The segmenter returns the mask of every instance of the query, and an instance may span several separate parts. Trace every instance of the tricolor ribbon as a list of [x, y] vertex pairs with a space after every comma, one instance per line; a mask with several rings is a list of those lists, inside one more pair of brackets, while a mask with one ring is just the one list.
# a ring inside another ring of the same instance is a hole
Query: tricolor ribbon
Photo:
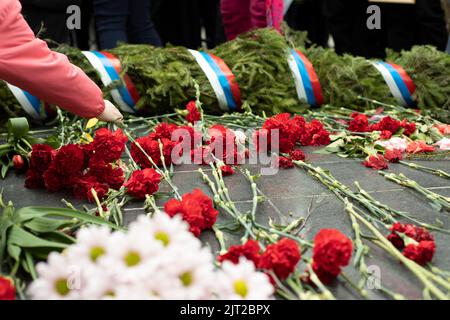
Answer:
[[113, 55], [107, 52], [91, 51], [83, 51], [83, 53], [93, 67], [99, 74], [103, 85], [108, 86], [115, 81], [121, 81], [122, 85], [116, 89], [111, 90], [111, 95], [122, 111], [130, 113], [135, 113], [136, 111], [135, 107], [140, 98], [136, 88], [128, 75], [123, 75], [123, 82], [120, 76], [121, 70], [120, 61]]
[[29, 93], [13, 85], [6, 83], [8, 87], [21, 106], [24, 111], [31, 117], [36, 120], [43, 120], [43, 115], [41, 112], [41, 103], [39, 99], [33, 96]]
[[193, 50], [189, 50], [207, 77], [217, 97], [220, 108], [224, 111], [240, 111], [241, 103], [240, 90], [234, 75], [224, 61], [218, 57], [208, 53]]
[[383, 62], [371, 62], [379, 71], [382, 75], [390, 90], [393, 95], [401, 105], [406, 106], [414, 106], [415, 102], [413, 98], [413, 93], [415, 92], [416, 88], [411, 78], [401, 66], [391, 63]]
[[296, 89], [297, 93], [299, 99], [305, 101], [309, 104], [313, 106], [318, 106], [323, 104], [323, 95], [321, 87], [320, 82], [311, 62], [307, 58], [305, 55], [298, 50], [291, 49], [288, 59], [288, 62], [293, 75]]

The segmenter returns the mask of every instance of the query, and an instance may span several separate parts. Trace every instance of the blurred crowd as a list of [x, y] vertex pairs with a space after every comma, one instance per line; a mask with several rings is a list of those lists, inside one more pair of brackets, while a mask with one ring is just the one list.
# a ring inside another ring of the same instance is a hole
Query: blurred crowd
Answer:
[[[107, 49], [114, 47], [120, 42], [131, 43], [142, 43], [160, 46], [167, 44], [180, 45], [192, 48], [206, 47], [211, 48], [231, 38], [230, 31], [237, 24], [244, 25], [245, 15], [253, 15], [256, 10], [265, 10], [265, 5], [276, 0], [107, 0], [20, 0], [23, 7], [23, 14], [35, 33], [41, 38], [51, 40], [55, 43], [67, 43], [85, 50], [94, 48]], [[324, 46], [334, 46], [338, 53], [348, 53], [370, 57], [383, 57], [386, 48], [397, 50], [408, 49], [417, 44], [431, 44], [442, 50], [450, 50], [449, 32], [450, 0], [416, 0], [414, 5], [377, 3], [369, 0], [298, 0], [280, 1], [285, 4], [284, 19], [291, 28], [298, 30], [307, 30], [312, 43]], [[366, 10], [370, 4], [377, 4], [381, 9], [381, 28], [372, 30], [366, 27], [369, 15]], [[69, 30], [66, 25], [68, 15], [67, 8], [72, 5], [81, 7], [81, 29]], [[247, 27], [254, 26], [261, 27], [258, 23], [253, 24], [249, 23]], [[233, 8], [231, 15], [229, 8]], [[262, 7], [257, 6], [262, 2]]]

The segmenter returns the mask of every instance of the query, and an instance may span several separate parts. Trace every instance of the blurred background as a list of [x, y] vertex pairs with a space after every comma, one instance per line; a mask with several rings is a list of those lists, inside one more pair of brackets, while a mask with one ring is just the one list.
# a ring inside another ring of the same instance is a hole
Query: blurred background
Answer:
[[[136, 43], [148, 43], [159, 46], [168, 44], [185, 46], [191, 48], [212, 48], [226, 40], [222, 20], [220, 0], [132, 0], [137, 9], [125, 5], [129, 0], [21, 0], [24, 15], [36, 34], [55, 43], [66, 43], [84, 50], [95, 49], [108, 49], [114, 41]], [[429, 44], [450, 52], [449, 32], [450, 28], [450, 0], [416, 0], [414, 4], [383, 3], [364, 0], [286, 0], [284, 21], [294, 30], [307, 30], [311, 43], [326, 47], [334, 47], [338, 53], [348, 53], [370, 57], [383, 57], [386, 48], [397, 50], [408, 49], [417, 44]], [[81, 28], [77, 30], [67, 30], [66, 21], [68, 16], [67, 9], [71, 4], [81, 7]], [[371, 30], [367, 28], [368, 5], [377, 4], [381, 10], [381, 29]], [[126, 24], [128, 35], [116, 34], [113, 29]]]

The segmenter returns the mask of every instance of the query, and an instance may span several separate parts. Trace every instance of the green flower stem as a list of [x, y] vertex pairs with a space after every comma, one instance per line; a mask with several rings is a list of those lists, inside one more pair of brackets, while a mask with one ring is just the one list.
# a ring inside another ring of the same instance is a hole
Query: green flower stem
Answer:
[[428, 167], [409, 162], [404, 161], [400, 161], [398, 162], [409, 167], [413, 169], [419, 170], [425, 172], [430, 173], [443, 178], [450, 179], [450, 174], [442, 170]]
[[[447, 296], [437, 287], [431, 282], [430, 278], [430, 273], [425, 269], [420, 266], [413, 261], [403, 256], [403, 254], [396, 249], [389, 240], [386, 239], [370, 222], [365, 219], [355, 211], [349, 201], [347, 199], [346, 207], [346, 211], [353, 216], [367, 227], [377, 239], [377, 241], [383, 249], [394, 257], [398, 259], [424, 284], [425, 288], [435, 295], [438, 299], [446, 300]], [[448, 282], [446, 286], [450, 286]]]

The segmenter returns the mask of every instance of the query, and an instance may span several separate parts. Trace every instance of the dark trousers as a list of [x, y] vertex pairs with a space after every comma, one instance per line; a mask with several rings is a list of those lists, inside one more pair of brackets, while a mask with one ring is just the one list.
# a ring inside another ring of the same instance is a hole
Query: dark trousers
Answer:
[[151, 0], [94, 0], [94, 11], [99, 45], [101, 49], [110, 49], [116, 47], [119, 42], [138, 44], [150, 44], [156, 46], [161, 46], [161, 41], [151, 19], [150, 8]]
[[395, 4], [388, 4], [380, 5], [381, 11], [381, 30], [369, 30], [366, 25], [369, 15], [365, 12], [370, 4], [367, 0], [326, 0], [325, 14], [336, 45], [336, 51], [340, 53], [344, 52], [371, 57], [384, 57], [384, 48], [391, 48], [397, 51], [408, 50], [414, 45], [423, 45], [427, 44], [436, 46], [439, 50], [445, 50], [447, 39], [447, 33], [445, 27], [444, 13], [441, 6], [440, 0], [417, 0], [415, 5]]

